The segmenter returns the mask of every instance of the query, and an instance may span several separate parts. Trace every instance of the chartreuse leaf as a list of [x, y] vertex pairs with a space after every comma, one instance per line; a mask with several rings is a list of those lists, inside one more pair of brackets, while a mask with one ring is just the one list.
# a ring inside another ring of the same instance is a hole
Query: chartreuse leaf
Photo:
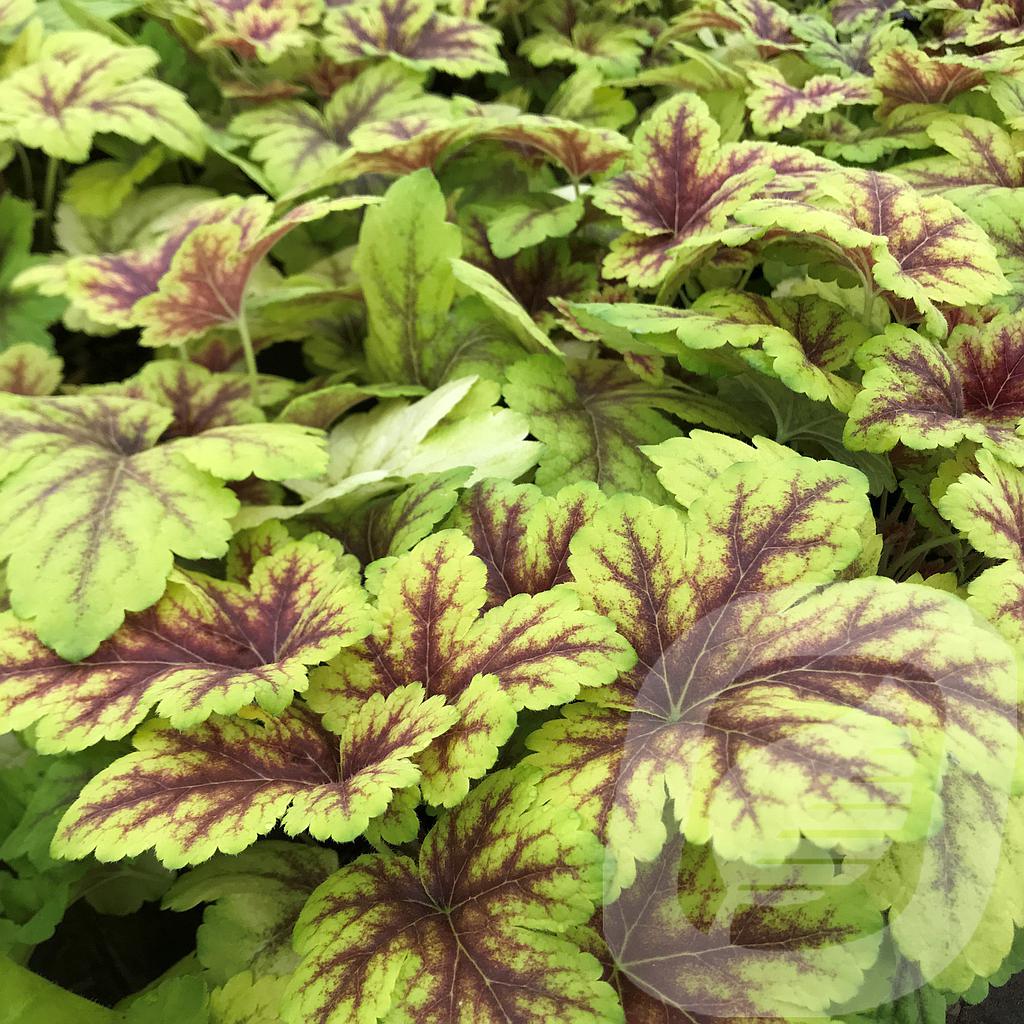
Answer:
[[[571, 541], [570, 569], [584, 604], [612, 619], [638, 655], [637, 668], [590, 697], [608, 707], [580, 707], [564, 720], [548, 724], [530, 742], [554, 789], [598, 823], [618, 860], [615, 881], [629, 884], [636, 861], [650, 860], [666, 840], [661, 811], [670, 797], [678, 829], [690, 842], [711, 842], [721, 857], [752, 861], [790, 855], [803, 833], [819, 845], [861, 851], [885, 838], [914, 841], [929, 830], [938, 773], [946, 751], [994, 784], [1004, 779], [1017, 754], [1015, 669], [1010, 650], [974, 620], [962, 601], [944, 592], [873, 578], [834, 582], [862, 553], [870, 511], [861, 474], [839, 464], [802, 458], [758, 457], [716, 470], [697, 499], [685, 472], [687, 515], [629, 496], [613, 497]], [[664, 462], [661, 479], [668, 487], [677, 479]]]
[[517, 594], [537, 594], [571, 580], [567, 561], [571, 539], [593, 516], [606, 500], [597, 485], [589, 481], [564, 487], [552, 496], [547, 496], [535, 485], [518, 485], [503, 481], [481, 481], [466, 491], [449, 522], [467, 534], [473, 542], [473, 553], [484, 562], [487, 572], [487, 606], [498, 604]]
[[0, 391], [27, 396], [48, 396], [56, 390], [62, 379], [63, 361], [58, 357], [50, 354], [36, 344], [15, 344], [0, 353]]
[[754, 88], [747, 96], [747, 105], [751, 113], [751, 123], [757, 135], [772, 135], [784, 129], [798, 127], [808, 116], [826, 113], [840, 106], [860, 104], [874, 104], [878, 94], [868, 77], [823, 75], [813, 76], [799, 86], [790, 85], [783, 74], [773, 65], [766, 64], [749, 67], [745, 73]]
[[[266, 197], [258, 196], [246, 200], [235, 217], [197, 226], [182, 238], [166, 272], [159, 279], [153, 292], [141, 298], [132, 308], [132, 315], [144, 328], [141, 343], [150, 346], [179, 345], [214, 328], [234, 327], [243, 319], [251, 278], [256, 268], [277, 242], [301, 224], [316, 221], [333, 212], [353, 210], [376, 201], [373, 197], [353, 196], [328, 201], [313, 200], [295, 207], [277, 220], [271, 221], [273, 209]], [[232, 222], [240, 216], [245, 220], [242, 225]], [[269, 296], [261, 296], [260, 301], [269, 301]]]
[[320, 20], [323, 5], [309, 0], [237, 0], [227, 3], [217, 0], [192, 0], [188, 6], [204, 32], [200, 40], [200, 49], [219, 47], [228, 48], [241, 57], [249, 59], [255, 58], [264, 63], [273, 63], [290, 51], [309, 45], [313, 38], [307, 28]]
[[[1024, 184], [1024, 169], [1014, 139], [996, 124], [982, 118], [951, 114], [931, 120], [927, 129], [929, 137], [949, 155], [929, 157], [898, 166], [893, 172], [909, 181], [921, 192], [947, 193], [954, 189], [970, 189], [975, 193], [988, 187], [1017, 188]], [[960, 202], [960, 192], [954, 196]]]
[[562, 360], [552, 355], [536, 355], [509, 367], [504, 395], [509, 405], [528, 419], [531, 433], [546, 445], [535, 480], [545, 490], [570, 482], [593, 480], [609, 493], [624, 489], [658, 498], [663, 496], [637, 446], [662, 441], [678, 431], [663, 412], [690, 422], [705, 423], [714, 428], [742, 432], [741, 423], [723, 403], [694, 389], [656, 386], [640, 381], [622, 362], [604, 359]]
[[488, 137], [539, 152], [565, 169], [575, 182], [587, 176], [606, 173], [629, 152], [630, 144], [622, 135], [606, 128], [592, 127], [559, 117], [524, 114], [505, 124], [498, 125], [488, 132]]
[[474, 554], [471, 539], [457, 530], [444, 530], [419, 543], [412, 551], [381, 567], [379, 578], [371, 578], [376, 597], [376, 626], [367, 640], [313, 674], [309, 703], [322, 712], [329, 728], [373, 694], [391, 693], [398, 680], [417, 680], [459, 712], [459, 722], [419, 757], [424, 776], [418, 781], [427, 802], [452, 806], [465, 796], [471, 782], [494, 764], [500, 747], [515, 729], [517, 711], [540, 710], [573, 700], [582, 687], [606, 685], [633, 659], [607, 620], [579, 608], [577, 598], [564, 588], [518, 595], [480, 615], [487, 599], [487, 566]]
[[438, 1024], [504, 1024], [510, 1020], [530, 1024], [572, 1020], [581, 1024], [621, 1024], [623, 1017], [614, 989], [600, 978], [600, 964], [567, 937], [567, 929], [587, 922], [601, 893], [596, 843], [572, 815], [538, 798], [530, 773], [502, 771], [485, 780], [457, 809], [443, 814], [422, 844], [418, 864], [401, 855], [365, 855], [340, 870], [319, 888], [301, 914], [295, 931], [296, 947], [304, 958], [286, 993], [284, 1019], [291, 1024], [304, 1022], [376, 1024], [389, 1019]]
[[126, 736], [154, 708], [176, 728], [192, 727], [213, 714], [233, 714], [254, 701], [270, 713], [280, 713], [296, 693], [306, 688], [306, 667], [326, 660], [367, 633], [370, 622], [354, 559], [342, 556], [336, 543], [310, 536], [305, 540], [269, 544], [246, 575], [246, 582], [222, 581], [194, 572], [178, 572], [154, 607], [128, 616], [123, 626], [84, 661], [68, 664], [37, 641], [30, 626], [9, 612], [0, 613], [0, 650], [4, 651], [0, 680], [0, 715], [5, 729], [22, 729], [34, 723], [38, 748], [47, 752], [85, 747], [98, 741]]
[[636, 883], [603, 910], [603, 931], [617, 975], [627, 1021], [712, 1022], [782, 1024], [828, 1018], [831, 1005], [856, 995], [866, 970], [876, 961], [883, 928], [882, 916], [868, 901], [862, 884], [837, 878], [831, 857], [805, 842], [791, 861], [752, 865], [721, 860], [710, 847], [684, 844], [677, 835], [653, 863], [640, 866]]
[[205, 861], [216, 852], [239, 853], [282, 820], [285, 831], [292, 835], [308, 830], [315, 838], [347, 842], [364, 832], [370, 820], [385, 812], [395, 790], [414, 784], [421, 775], [412, 758], [459, 717], [441, 696], [426, 698], [420, 685], [408, 685], [371, 696], [341, 724], [341, 747], [308, 708], [295, 703], [276, 718], [258, 710], [232, 720], [215, 716], [190, 731], [178, 732], [158, 720], [145, 724], [134, 736], [136, 752], [119, 759], [89, 782], [63, 819], [54, 840], [53, 854], [75, 860], [92, 853], [100, 860], [109, 861], [150, 849], [170, 868]]
[[977, 978], [988, 978], [997, 972], [1012, 948], [1016, 927], [1024, 926], [1024, 902], [1018, 882], [1024, 863], [1024, 808], [1019, 797], [1013, 797], [953, 763], [943, 779], [941, 819], [932, 835], [915, 843], [894, 845], [867, 871], [866, 885], [878, 908], [888, 910], [889, 926], [897, 945], [903, 954], [919, 964], [923, 973], [936, 988], [958, 993], [966, 992]]
[[894, 325], [860, 349], [857, 359], [865, 369], [863, 388], [852, 405], [844, 442], [852, 449], [886, 451], [900, 443], [917, 450], [954, 446], [964, 440], [976, 442], [1016, 465], [1024, 465], [1024, 442], [1016, 433], [1016, 425], [1024, 414], [1024, 378], [1019, 367], [1024, 348], [1024, 315], [1004, 315], [978, 328], [966, 323], [953, 331], [944, 348], [911, 329]]
[[88, 158], [94, 137], [99, 133], [113, 133], [140, 144], [154, 139], [196, 160], [204, 153], [203, 124], [179, 91], [146, 75], [158, 62], [158, 54], [147, 47], [121, 47], [95, 32], [57, 32], [45, 37], [34, 59], [0, 81], [0, 138], [13, 139], [28, 147], [43, 149], [49, 156], [80, 163]]
[[627, 232], [615, 240], [604, 262], [605, 277], [626, 278], [631, 285], [652, 286], [661, 282], [669, 273], [694, 261], [704, 248], [712, 244], [737, 245], [750, 238], [753, 232], [730, 218], [775, 174], [759, 146], [747, 143], [720, 144], [720, 129], [702, 99], [691, 94], [682, 94], [660, 104], [636, 132], [631, 169], [596, 188], [593, 202], [601, 209], [620, 217]]
[[456, 289], [450, 260], [461, 255], [462, 244], [458, 227], [446, 221], [446, 204], [441, 189], [429, 171], [422, 170], [400, 179], [389, 189], [381, 206], [368, 212], [363, 222], [355, 266], [366, 300], [369, 329], [366, 344], [367, 363], [371, 373], [379, 380], [428, 383], [424, 361], [446, 325]]
[[187, 558], [217, 557], [225, 552], [231, 532], [228, 522], [240, 503], [221, 481], [255, 475], [265, 479], [317, 474], [325, 464], [321, 440], [309, 429], [282, 424], [224, 426], [162, 444], [157, 442], [174, 420], [172, 411], [151, 402], [108, 396], [33, 399], [0, 394], [0, 433], [5, 451], [0, 464], [0, 556], [6, 557], [12, 609], [19, 618], [30, 620], [41, 641], [71, 660], [88, 655], [122, 623], [125, 611], [139, 611], [154, 603], [163, 591], [174, 553]]
[[658, 336], [648, 342], [666, 354], [678, 355], [685, 366], [690, 349], [700, 350], [730, 345], [740, 350], [736, 357], [763, 373], [777, 377], [795, 391], [818, 401], [828, 400], [840, 410], [848, 409], [857, 390], [853, 383], [836, 373], [851, 362], [856, 351], [869, 338], [869, 329], [840, 306], [814, 295], [775, 299], [754, 294], [716, 290], [705, 292], [687, 309], [625, 303], [575, 304], [573, 310], [634, 334]]
[[372, 3], [365, 0], [331, 10], [324, 22], [324, 49], [327, 55], [339, 63], [349, 63], [376, 56], [386, 56], [419, 70], [434, 68], [458, 77], [468, 77], [481, 72], [503, 72], [507, 69], [497, 50], [501, 37], [497, 30], [477, 20], [437, 11], [435, 0], [384, 0]]
[[354, 79], [336, 90], [322, 112], [304, 102], [294, 101], [266, 104], [244, 112], [231, 121], [230, 132], [254, 139], [250, 157], [262, 165], [269, 179], [283, 192], [316, 181], [317, 177], [332, 168], [346, 153], [352, 133], [363, 124], [414, 114], [429, 114], [444, 111], [443, 100], [423, 92], [423, 76], [392, 62], [368, 67]]
[[244, 510], [238, 521], [240, 525], [254, 525], [269, 518], [288, 518], [324, 509], [352, 509], [392, 487], [396, 482], [424, 473], [472, 467], [471, 481], [489, 477], [514, 479], [530, 469], [537, 461], [540, 444], [525, 439], [530, 429], [526, 418], [515, 411], [494, 406], [497, 390], [471, 376], [442, 385], [416, 403], [396, 399], [383, 402], [370, 412], [350, 414], [333, 428], [328, 439], [329, 461], [324, 479], [313, 481], [290, 480], [288, 484], [307, 500], [301, 505], [257, 507]]
[[975, 549], [990, 558], [1013, 561], [1018, 567], [1024, 565], [1024, 472], [1002, 462], [988, 451], [977, 451], [974, 457], [979, 472], [966, 472], [948, 486], [937, 503], [938, 511], [965, 535]]
[[210, 994], [210, 1024], [281, 1024], [280, 1010], [286, 986], [286, 978], [270, 975], [255, 976], [249, 971], [243, 971], [233, 977], [222, 986]]
[[944, 335], [948, 325], [935, 304], [940, 302], [955, 306], [985, 303], [1008, 289], [991, 242], [976, 224], [943, 197], [921, 194], [901, 179], [877, 172], [847, 169], [820, 177], [814, 197], [756, 199], [735, 214], [745, 224], [761, 226], [770, 238], [790, 234], [814, 241], [858, 271], [866, 288], [881, 290], [895, 305], [903, 299], [919, 312], [934, 333]]
[[568, 202], [547, 194], [529, 196], [526, 202], [519, 202], [504, 208], [488, 225], [487, 236], [492, 252], [499, 258], [506, 258], [551, 238], [568, 236], [578, 224], [584, 213], [583, 201], [579, 199]]
[[326, 848], [273, 840], [262, 840], [236, 856], [218, 855], [180, 876], [163, 899], [163, 906], [176, 911], [187, 911], [203, 902], [207, 904], [197, 935], [197, 951], [200, 962], [216, 981], [230, 984], [229, 979], [247, 969], [257, 972], [260, 977], [288, 975], [298, 963], [290, 942], [291, 929], [311, 892], [339, 867], [337, 854]]

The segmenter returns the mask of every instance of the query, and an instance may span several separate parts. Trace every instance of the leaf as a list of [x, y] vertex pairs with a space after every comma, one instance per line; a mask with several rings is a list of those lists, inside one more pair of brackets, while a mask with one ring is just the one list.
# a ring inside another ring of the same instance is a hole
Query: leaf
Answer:
[[269, 553], [257, 559], [244, 583], [218, 580], [193, 572], [178, 571], [156, 606], [128, 616], [124, 625], [83, 662], [67, 664], [37, 641], [30, 627], [8, 612], [0, 614], [0, 649], [6, 651], [0, 677], [0, 704], [6, 729], [22, 729], [35, 724], [39, 750], [81, 749], [102, 739], [117, 739], [130, 733], [153, 707], [177, 729], [196, 725], [212, 714], [231, 715], [254, 702], [273, 715], [281, 712], [306, 685], [306, 667], [327, 660], [366, 634], [370, 625], [355, 565], [327, 542], [319, 543], [314, 538], [271, 545]]
[[459, 808], [443, 815], [423, 843], [418, 863], [397, 855], [365, 855], [340, 870], [315, 893], [296, 927], [296, 945], [304, 958], [286, 994], [284, 1018], [290, 1024], [314, 1020], [329, 1024], [352, 1020], [373, 1024], [392, 1016], [434, 1022], [471, 1019], [478, 1024], [539, 1024], [570, 1019], [581, 1024], [615, 1024], [623, 1020], [614, 990], [599, 978], [598, 964], [565, 936], [565, 929], [588, 920], [600, 890], [593, 839], [581, 830], [574, 818], [537, 799], [525, 773], [500, 772], [482, 783]]
[[780, 71], [772, 65], [755, 65], [747, 70], [747, 77], [755, 88], [747, 95], [747, 105], [751, 113], [751, 122], [756, 135], [774, 134], [786, 128], [795, 128], [811, 115], [826, 113], [840, 106], [861, 104], [874, 105], [877, 94], [869, 78], [820, 75], [811, 77], [799, 86], [790, 85]]
[[501, 36], [496, 30], [474, 19], [438, 12], [433, 0], [383, 0], [379, 3], [358, 1], [330, 11], [324, 22], [324, 49], [328, 56], [342, 64], [375, 56], [388, 56], [419, 71], [434, 68], [457, 77], [469, 77], [478, 73], [508, 71], [497, 50]]
[[983, 303], [1008, 289], [993, 248], [984, 233], [952, 204], [939, 196], [924, 196], [898, 178], [877, 172], [848, 169], [820, 179], [820, 199], [756, 199], [736, 214], [739, 220], [764, 227], [770, 237], [790, 234], [814, 239], [832, 255], [839, 256], [857, 271], [868, 288], [880, 287], [892, 305], [895, 299], [907, 300], [920, 312], [932, 333], [944, 334], [947, 328], [936, 302], [957, 306]]
[[1018, 564], [1024, 563], [1024, 525], [1021, 521], [1021, 510], [1024, 506], [1024, 474], [982, 450], [974, 455], [979, 473], [965, 472], [948, 486], [937, 503], [940, 513], [964, 534], [974, 548], [989, 558], [1011, 560]]
[[681, 346], [670, 339], [653, 339], [652, 344], [666, 354], [682, 357], [687, 349], [707, 350], [728, 344], [738, 348], [737, 357], [761, 372], [781, 379], [788, 387], [817, 401], [829, 401], [839, 409], [848, 409], [857, 388], [836, 372], [847, 366], [860, 346], [868, 339], [869, 329], [838, 305], [813, 295], [776, 299], [745, 293], [711, 290], [701, 295], [687, 310], [629, 303], [579, 304], [574, 309], [611, 325], [640, 335], [672, 333]]
[[279, 1010], [285, 989], [285, 980], [274, 976], [264, 976], [254, 977], [251, 972], [245, 971], [236, 975], [220, 988], [211, 993], [210, 1005], [211, 1011], [211, 1024], [280, 1024]]
[[929, 157], [898, 166], [893, 171], [924, 193], [948, 194], [953, 189], [971, 188], [973, 197], [981, 187], [1019, 188], [1024, 184], [1024, 168], [1012, 137], [997, 125], [982, 118], [959, 115], [947, 115], [930, 121], [927, 129], [929, 137], [949, 155]]
[[36, 344], [15, 344], [0, 352], [0, 391], [27, 396], [46, 396], [52, 394], [60, 384], [63, 374], [63, 361], [58, 357], [48, 353]]
[[203, 124], [180, 92], [146, 75], [158, 63], [158, 54], [147, 47], [119, 47], [95, 32], [58, 32], [45, 37], [35, 59], [0, 81], [0, 138], [13, 139], [30, 148], [41, 148], [51, 157], [78, 163], [87, 161], [96, 133], [113, 133], [140, 144], [155, 140], [198, 161], [204, 153]]
[[172, 552], [186, 558], [217, 557], [225, 552], [231, 532], [228, 522], [240, 503], [220, 481], [256, 475], [266, 479], [318, 473], [324, 462], [319, 440], [303, 427], [264, 424], [218, 427], [195, 437], [157, 444], [173, 418], [171, 411], [146, 401], [100, 396], [34, 399], [0, 395], [0, 432], [7, 455], [0, 466], [4, 481], [0, 491], [0, 556], [8, 557], [7, 576], [13, 610], [20, 618], [31, 619], [40, 640], [68, 659], [84, 658], [121, 625], [125, 611], [140, 611], [159, 599], [172, 566]]
[[[1011, 653], [951, 594], [875, 578], [833, 582], [861, 555], [872, 518], [861, 474], [834, 463], [768, 453], [748, 455], [709, 478], [685, 515], [632, 496], [613, 497], [573, 539], [569, 567], [584, 605], [610, 618], [638, 655], [637, 667], [608, 688], [583, 695], [609, 707], [584, 708], [545, 726], [531, 740], [532, 762], [546, 768], [552, 790], [598, 825], [616, 857], [615, 883], [629, 885], [637, 862], [650, 861], [666, 841], [662, 813], [671, 798], [676, 827], [692, 843], [711, 843], [721, 857], [754, 863], [791, 855], [802, 833], [822, 847], [841, 846], [848, 854], [888, 838], [911, 842], [928, 833], [940, 763], [950, 754], [997, 786], [1015, 762], [1018, 743]], [[659, 477], [666, 486], [676, 486], [667, 460]], [[675, 443], [703, 450], [704, 438]]]
[[518, 594], [537, 594], [572, 580], [567, 563], [570, 542], [578, 530], [589, 521], [605, 501], [597, 485], [589, 481], [564, 487], [552, 496], [547, 496], [536, 486], [489, 480], [479, 482], [465, 492], [449, 523], [471, 537], [474, 555], [485, 563], [487, 574], [487, 606], [497, 605]]
[[155, 986], [140, 995], [130, 1003], [124, 1017], [125, 1024], [209, 1024], [209, 1006], [208, 993], [205, 980], [196, 976], [186, 975], [181, 977], [174, 977], [159, 981]]
[[1014, 464], [1024, 465], [1024, 444], [1014, 430], [1024, 413], [1024, 380], [1018, 367], [1024, 344], [1024, 316], [1002, 316], [979, 329], [967, 324], [954, 330], [944, 348], [908, 328], [893, 326], [861, 349], [857, 359], [866, 370], [862, 390], [852, 405], [845, 440], [849, 448], [883, 452], [900, 443], [917, 450], [952, 447], [963, 440], [975, 441]]
[[585, 177], [606, 173], [629, 152], [630, 144], [621, 134], [607, 128], [591, 127], [557, 117], [522, 114], [508, 124], [497, 126], [488, 132], [489, 137], [503, 141], [518, 149], [524, 149], [528, 152], [536, 150], [565, 169], [571, 179], [576, 182]]
[[191, 0], [197, 19], [204, 30], [199, 49], [226, 47], [245, 60], [257, 59], [266, 64], [273, 63], [290, 51], [308, 45], [313, 39], [305, 27], [320, 21], [322, 5], [314, 0]]
[[488, 307], [495, 318], [518, 339], [526, 351], [559, 351], [556, 347], [538, 326], [512, 293], [495, 277], [487, 271], [464, 260], [452, 259], [451, 268], [456, 280], [474, 292]]
[[30, 255], [34, 222], [34, 212], [31, 204], [8, 194], [0, 198], [0, 353], [17, 344], [31, 343], [44, 349], [52, 349], [53, 341], [46, 328], [60, 317], [65, 305], [64, 300], [52, 296], [16, 282], [21, 275], [40, 265], [40, 258]]
[[900, 952], [917, 963], [936, 988], [963, 993], [978, 979], [995, 974], [1010, 951], [1016, 928], [1024, 924], [1024, 903], [1016, 883], [1024, 857], [1024, 815], [1020, 799], [1010, 797], [954, 763], [945, 776], [942, 789], [942, 818], [932, 835], [913, 844], [893, 846], [866, 874], [866, 885], [876, 906], [888, 911], [889, 925]]
[[721, 145], [719, 128], [702, 99], [693, 95], [681, 95], [659, 105], [635, 133], [632, 169], [597, 187], [592, 200], [601, 209], [620, 217], [628, 231], [614, 242], [603, 264], [605, 277], [626, 278], [631, 285], [650, 286], [660, 283], [672, 268], [691, 264], [703, 248], [712, 244], [735, 245], [747, 240], [751, 233], [730, 219], [774, 174], [755, 145], [739, 143]]
[[603, 926], [628, 1020], [710, 1024], [714, 1021], [779, 1023], [821, 1019], [831, 1005], [856, 994], [865, 972], [876, 957], [883, 928], [882, 916], [869, 905], [862, 885], [835, 877], [830, 858], [806, 843], [798, 860], [754, 866], [725, 862], [709, 848], [682, 844], [678, 838], [667, 846], [655, 863], [642, 866], [636, 883], [603, 911]]
[[269, 179], [283, 192], [312, 182], [339, 162], [348, 150], [353, 132], [364, 124], [414, 114], [431, 114], [445, 109], [443, 102], [423, 91], [423, 76], [396, 64], [369, 66], [354, 79], [338, 88], [322, 111], [302, 102], [292, 101], [265, 105], [243, 112], [230, 123], [230, 132], [253, 139], [251, 158], [262, 165]]
[[472, 554], [471, 540], [454, 529], [437, 532], [380, 570], [382, 575], [371, 584], [376, 596], [376, 624], [369, 638], [313, 675], [309, 703], [324, 714], [328, 726], [372, 695], [392, 693], [399, 680], [419, 682], [460, 712], [460, 722], [420, 757], [423, 777], [418, 780], [427, 802], [451, 807], [465, 796], [471, 782], [494, 764], [500, 746], [511, 736], [518, 710], [541, 710], [573, 699], [581, 687], [604, 685], [631, 662], [621, 641], [603, 618], [579, 610], [573, 595], [562, 589], [517, 596], [480, 616], [487, 597], [485, 564]]
[[459, 490], [472, 473], [467, 467], [412, 477], [408, 486], [397, 494], [384, 496], [357, 509], [334, 516], [322, 512], [311, 517], [312, 523], [337, 535], [364, 565], [384, 557], [403, 554], [429, 535], [452, 510], [459, 498]]
[[567, 236], [577, 226], [584, 213], [582, 200], [566, 202], [544, 196], [531, 196], [527, 202], [513, 204], [503, 209], [488, 225], [487, 236], [494, 255], [500, 258], [510, 257], [549, 238]]
[[385, 811], [394, 791], [416, 782], [420, 773], [411, 758], [458, 717], [439, 697], [425, 699], [421, 686], [409, 685], [388, 694], [372, 696], [346, 720], [339, 745], [305, 706], [294, 704], [276, 718], [258, 711], [233, 719], [215, 716], [193, 729], [179, 733], [158, 720], [147, 723], [132, 738], [137, 751], [115, 761], [88, 784], [62, 820], [53, 844], [53, 856], [76, 860], [93, 853], [99, 861], [111, 861], [150, 849], [170, 868], [206, 861], [216, 852], [239, 854], [280, 821], [289, 836], [308, 830], [316, 839], [348, 842], [364, 832], [370, 820]]
[[402, 178], [390, 187], [381, 206], [368, 212], [364, 219], [355, 266], [366, 300], [369, 329], [365, 350], [370, 371], [377, 380], [426, 383], [423, 364], [433, 341], [444, 331], [455, 293], [455, 280], [450, 261], [461, 254], [460, 229], [446, 221], [446, 203], [440, 188], [429, 171], [423, 170]]
[[140, 343], [149, 346], [180, 345], [215, 328], [234, 326], [242, 319], [249, 291], [250, 279], [257, 266], [278, 241], [301, 224], [318, 220], [333, 212], [357, 209], [372, 201], [370, 197], [354, 196], [329, 201], [314, 200], [298, 206], [270, 224], [271, 205], [263, 196], [247, 200], [249, 224], [243, 228], [224, 220], [196, 227], [183, 238], [166, 272], [159, 280], [154, 291], [137, 302], [130, 313], [144, 328]]
[[608, 20], [588, 19], [590, 12], [585, 5], [546, 3], [531, 11], [531, 19], [540, 31], [526, 38], [519, 47], [519, 53], [537, 67], [546, 67], [553, 63], [568, 63], [580, 68], [595, 67], [605, 78], [619, 78], [637, 70], [645, 46], [652, 41], [648, 31], [642, 26]]
[[235, 522], [239, 525], [255, 525], [269, 518], [286, 518], [345, 507], [350, 510], [391, 488], [396, 482], [424, 473], [472, 467], [471, 482], [487, 477], [515, 479], [537, 462], [539, 444], [525, 440], [530, 428], [525, 418], [514, 411], [493, 406], [497, 396], [471, 376], [449, 382], [414, 403], [395, 398], [381, 403], [370, 412], [350, 414], [334, 427], [328, 438], [329, 461], [324, 479], [312, 481], [290, 480], [288, 484], [306, 500], [302, 505], [253, 507], [245, 510]]
[[180, 912], [207, 903], [196, 942], [199, 961], [218, 982], [231, 984], [230, 978], [249, 968], [262, 976], [288, 975], [299, 963], [291, 948], [291, 932], [304, 904], [315, 888], [338, 868], [338, 855], [329, 849], [276, 840], [262, 840], [235, 856], [217, 855], [179, 877], [163, 899], [163, 907]]
[[983, 71], [966, 60], [953, 55], [947, 57], [933, 56], [915, 46], [909, 45], [888, 48], [873, 61], [875, 83], [883, 97], [878, 113], [882, 118], [900, 106], [925, 104], [944, 105], [958, 95], [982, 84], [985, 79]]
[[621, 363], [610, 360], [560, 360], [550, 355], [537, 355], [510, 366], [505, 393], [509, 406], [528, 418], [531, 434], [546, 445], [535, 480], [545, 490], [575, 481], [594, 480], [608, 493], [625, 490], [660, 497], [663, 492], [651, 478], [649, 468], [637, 449], [639, 445], [656, 443], [677, 432], [677, 428], [658, 409], [691, 422], [706, 422], [719, 429], [740, 429], [725, 406], [698, 392], [643, 384]]
[[247, 242], [265, 226], [272, 210], [264, 199], [233, 196], [215, 198], [176, 191], [170, 194], [151, 195], [158, 190], [148, 190], [138, 203], [122, 210], [123, 225], [114, 221], [115, 232], [107, 229], [113, 237], [90, 239], [84, 251], [93, 254], [71, 260], [68, 267], [68, 294], [94, 319], [101, 323], [123, 328], [139, 325], [134, 309], [140, 301], [155, 292], [187, 237], [199, 227], [227, 221], [237, 227]]

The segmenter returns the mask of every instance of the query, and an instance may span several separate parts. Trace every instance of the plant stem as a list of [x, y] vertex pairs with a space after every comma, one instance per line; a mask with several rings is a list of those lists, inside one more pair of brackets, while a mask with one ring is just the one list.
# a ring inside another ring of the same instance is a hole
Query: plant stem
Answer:
[[237, 328], [243, 349], [246, 369], [250, 383], [252, 400], [258, 403], [258, 391], [259, 385], [257, 364], [243, 300], [237, 319]]
[[894, 565], [887, 568], [891, 578], [896, 579], [898, 574], [911, 567], [917, 558], [931, 550], [952, 544], [954, 538], [943, 537], [939, 538], [932, 538], [916, 546], [904, 554]]
[[16, 144], [16, 150], [23, 179], [23, 188], [24, 196], [30, 200], [34, 199], [35, 193], [35, 183], [30, 161], [25, 147], [20, 144]]
[[59, 164], [57, 158], [50, 156], [47, 163], [43, 200], [43, 215], [42, 238], [43, 244], [48, 248], [52, 242], [52, 230]]
[[120, 1014], [76, 995], [6, 958], [0, 957], [0, 989], [3, 993], [3, 1020], [20, 1021], [38, 1020], [53, 1024], [116, 1024], [123, 1019]]

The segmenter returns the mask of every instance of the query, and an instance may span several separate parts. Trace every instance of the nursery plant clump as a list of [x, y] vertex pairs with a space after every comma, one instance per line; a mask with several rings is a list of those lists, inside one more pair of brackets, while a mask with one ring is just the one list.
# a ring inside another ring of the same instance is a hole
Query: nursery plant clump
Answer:
[[1019, 667], [1024, 654], [1024, 2], [999, 0], [0, 0], [0, 1024], [944, 1024], [1024, 982], [1024, 768]]

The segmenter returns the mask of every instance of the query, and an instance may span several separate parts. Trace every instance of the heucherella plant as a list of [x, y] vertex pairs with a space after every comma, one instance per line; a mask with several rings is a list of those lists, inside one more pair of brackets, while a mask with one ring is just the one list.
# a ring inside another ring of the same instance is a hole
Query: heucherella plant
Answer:
[[990, 997], [1016, 1005], [1024, 988], [1024, 260], [1024, 6], [1013, 0], [98, 0], [0, 0], [0, 1020], [6, 1024], [914, 1024], [982, 1024]]

